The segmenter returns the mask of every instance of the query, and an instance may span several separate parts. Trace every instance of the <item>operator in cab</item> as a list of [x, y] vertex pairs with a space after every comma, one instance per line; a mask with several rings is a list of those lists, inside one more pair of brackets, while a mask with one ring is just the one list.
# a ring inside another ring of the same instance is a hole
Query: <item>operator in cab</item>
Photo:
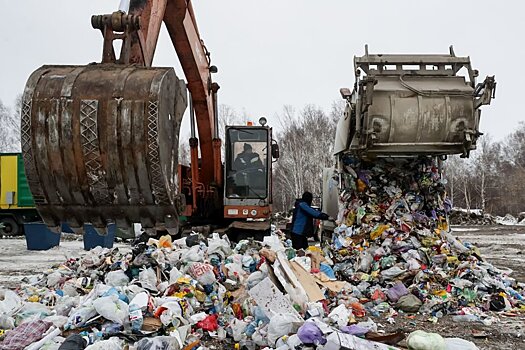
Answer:
[[236, 171], [240, 171], [248, 169], [259, 169], [263, 167], [263, 164], [258, 153], [252, 151], [252, 146], [248, 143], [244, 143], [243, 150], [241, 153], [239, 153], [234, 161], [233, 167]]
[[313, 219], [316, 218], [322, 220], [328, 220], [330, 216], [311, 207], [313, 198], [312, 192], [305, 191], [300, 199], [296, 200], [293, 213], [292, 224], [292, 231], [291, 235], [292, 241], [292, 245], [294, 249], [308, 249], [308, 237], [312, 236], [314, 231], [314, 226]]

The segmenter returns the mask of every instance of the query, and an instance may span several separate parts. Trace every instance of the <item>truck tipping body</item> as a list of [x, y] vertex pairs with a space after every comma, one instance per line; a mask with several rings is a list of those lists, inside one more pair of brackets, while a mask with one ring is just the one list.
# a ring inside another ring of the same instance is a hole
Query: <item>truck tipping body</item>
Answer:
[[341, 94], [347, 101], [345, 114], [338, 124], [334, 153], [350, 152], [361, 158], [369, 158], [385, 156], [404, 156], [461, 154], [462, 157], [468, 157], [471, 150], [476, 149], [476, 142], [479, 136], [480, 107], [490, 103], [494, 95], [496, 83], [493, 77], [488, 77], [481, 83], [476, 83], [478, 72], [471, 67], [470, 57], [456, 57], [451, 46], [449, 55], [396, 55], [368, 54], [367, 48], [364, 56], [354, 58], [354, 65], [356, 80], [353, 91], [349, 89], [341, 89]]

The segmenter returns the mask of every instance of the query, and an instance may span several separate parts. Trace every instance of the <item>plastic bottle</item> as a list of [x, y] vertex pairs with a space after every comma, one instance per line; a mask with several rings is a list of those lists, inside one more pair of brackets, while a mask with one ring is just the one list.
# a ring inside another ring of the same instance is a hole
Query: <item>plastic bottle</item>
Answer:
[[129, 316], [132, 330], [137, 332], [141, 330], [143, 323], [143, 317], [141, 308], [137, 305], [132, 303], [129, 307]]

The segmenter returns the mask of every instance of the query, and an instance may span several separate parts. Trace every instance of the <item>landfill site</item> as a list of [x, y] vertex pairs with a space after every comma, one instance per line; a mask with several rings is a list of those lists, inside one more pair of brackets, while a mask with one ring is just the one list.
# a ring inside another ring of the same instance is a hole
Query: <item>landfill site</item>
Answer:
[[[485, 135], [480, 112], [495, 108], [498, 65], [484, 64], [482, 73], [473, 67], [470, 56], [457, 54], [453, 46], [440, 53], [375, 53], [363, 42], [364, 52], [354, 52], [348, 88], [334, 88], [339, 102], [328, 119], [314, 119], [313, 124], [271, 123], [267, 117], [228, 118], [218, 96], [229, 86], [219, 86], [210, 50], [219, 58], [222, 49], [204, 46], [207, 31], [198, 28], [201, 6], [190, 0], [121, 0], [112, 13], [92, 14], [90, 31], [100, 32], [101, 60], [85, 65], [55, 65], [41, 62], [41, 67], [32, 67], [13, 117], [16, 123], [9, 127], [1, 109], [0, 120], [18, 136], [19, 149], [0, 148], [0, 350], [396, 350], [468, 350], [525, 349], [525, 214], [523, 181], [525, 177], [525, 125], [522, 121], [501, 144]], [[167, 41], [181, 67], [159, 67], [153, 62], [158, 40]], [[319, 150], [302, 156], [312, 139], [307, 130], [315, 127]], [[502, 161], [493, 151], [508, 153]], [[510, 184], [501, 190], [501, 178]], [[183, 131], [187, 122], [189, 137]]]

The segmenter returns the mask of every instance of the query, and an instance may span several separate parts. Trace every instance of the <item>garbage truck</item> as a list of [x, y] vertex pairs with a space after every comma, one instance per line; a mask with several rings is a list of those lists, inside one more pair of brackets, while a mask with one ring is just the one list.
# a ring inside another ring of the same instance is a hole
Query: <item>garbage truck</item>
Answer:
[[[322, 207], [324, 211], [333, 217], [337, 217], [341, 178], [345, 171], [344, 159], [350, 157], [366, 161], [382, 158], [402, 157], [406, 158], [426, 156], [444, 160], [447, 156], [457, 154], [463, 157], [469, 157], [471, 151], [476, 149], [476, 142], [482, 134], [479, 129], [481, 114], [481, 106], [490, 104], [495, 95], [496, 85], [494, 76], [488, 76], [481, 82], [476, 82], [480, 72], [472, 68], [470, 57], [457, 57], [452, 46], [447, 54], [370, 54], [366, 45], [365, 54], [354, 58], [355, 83], [353, 89], [345, 88], [340, 89], [341, 96], [346, 102], [344, 114], [338, 121], [333, 149], [334, 166], [323, 170], [323, 192]], [[324, 231], [329, 232], [333, 229], [333, 223], [323, 222]]]

